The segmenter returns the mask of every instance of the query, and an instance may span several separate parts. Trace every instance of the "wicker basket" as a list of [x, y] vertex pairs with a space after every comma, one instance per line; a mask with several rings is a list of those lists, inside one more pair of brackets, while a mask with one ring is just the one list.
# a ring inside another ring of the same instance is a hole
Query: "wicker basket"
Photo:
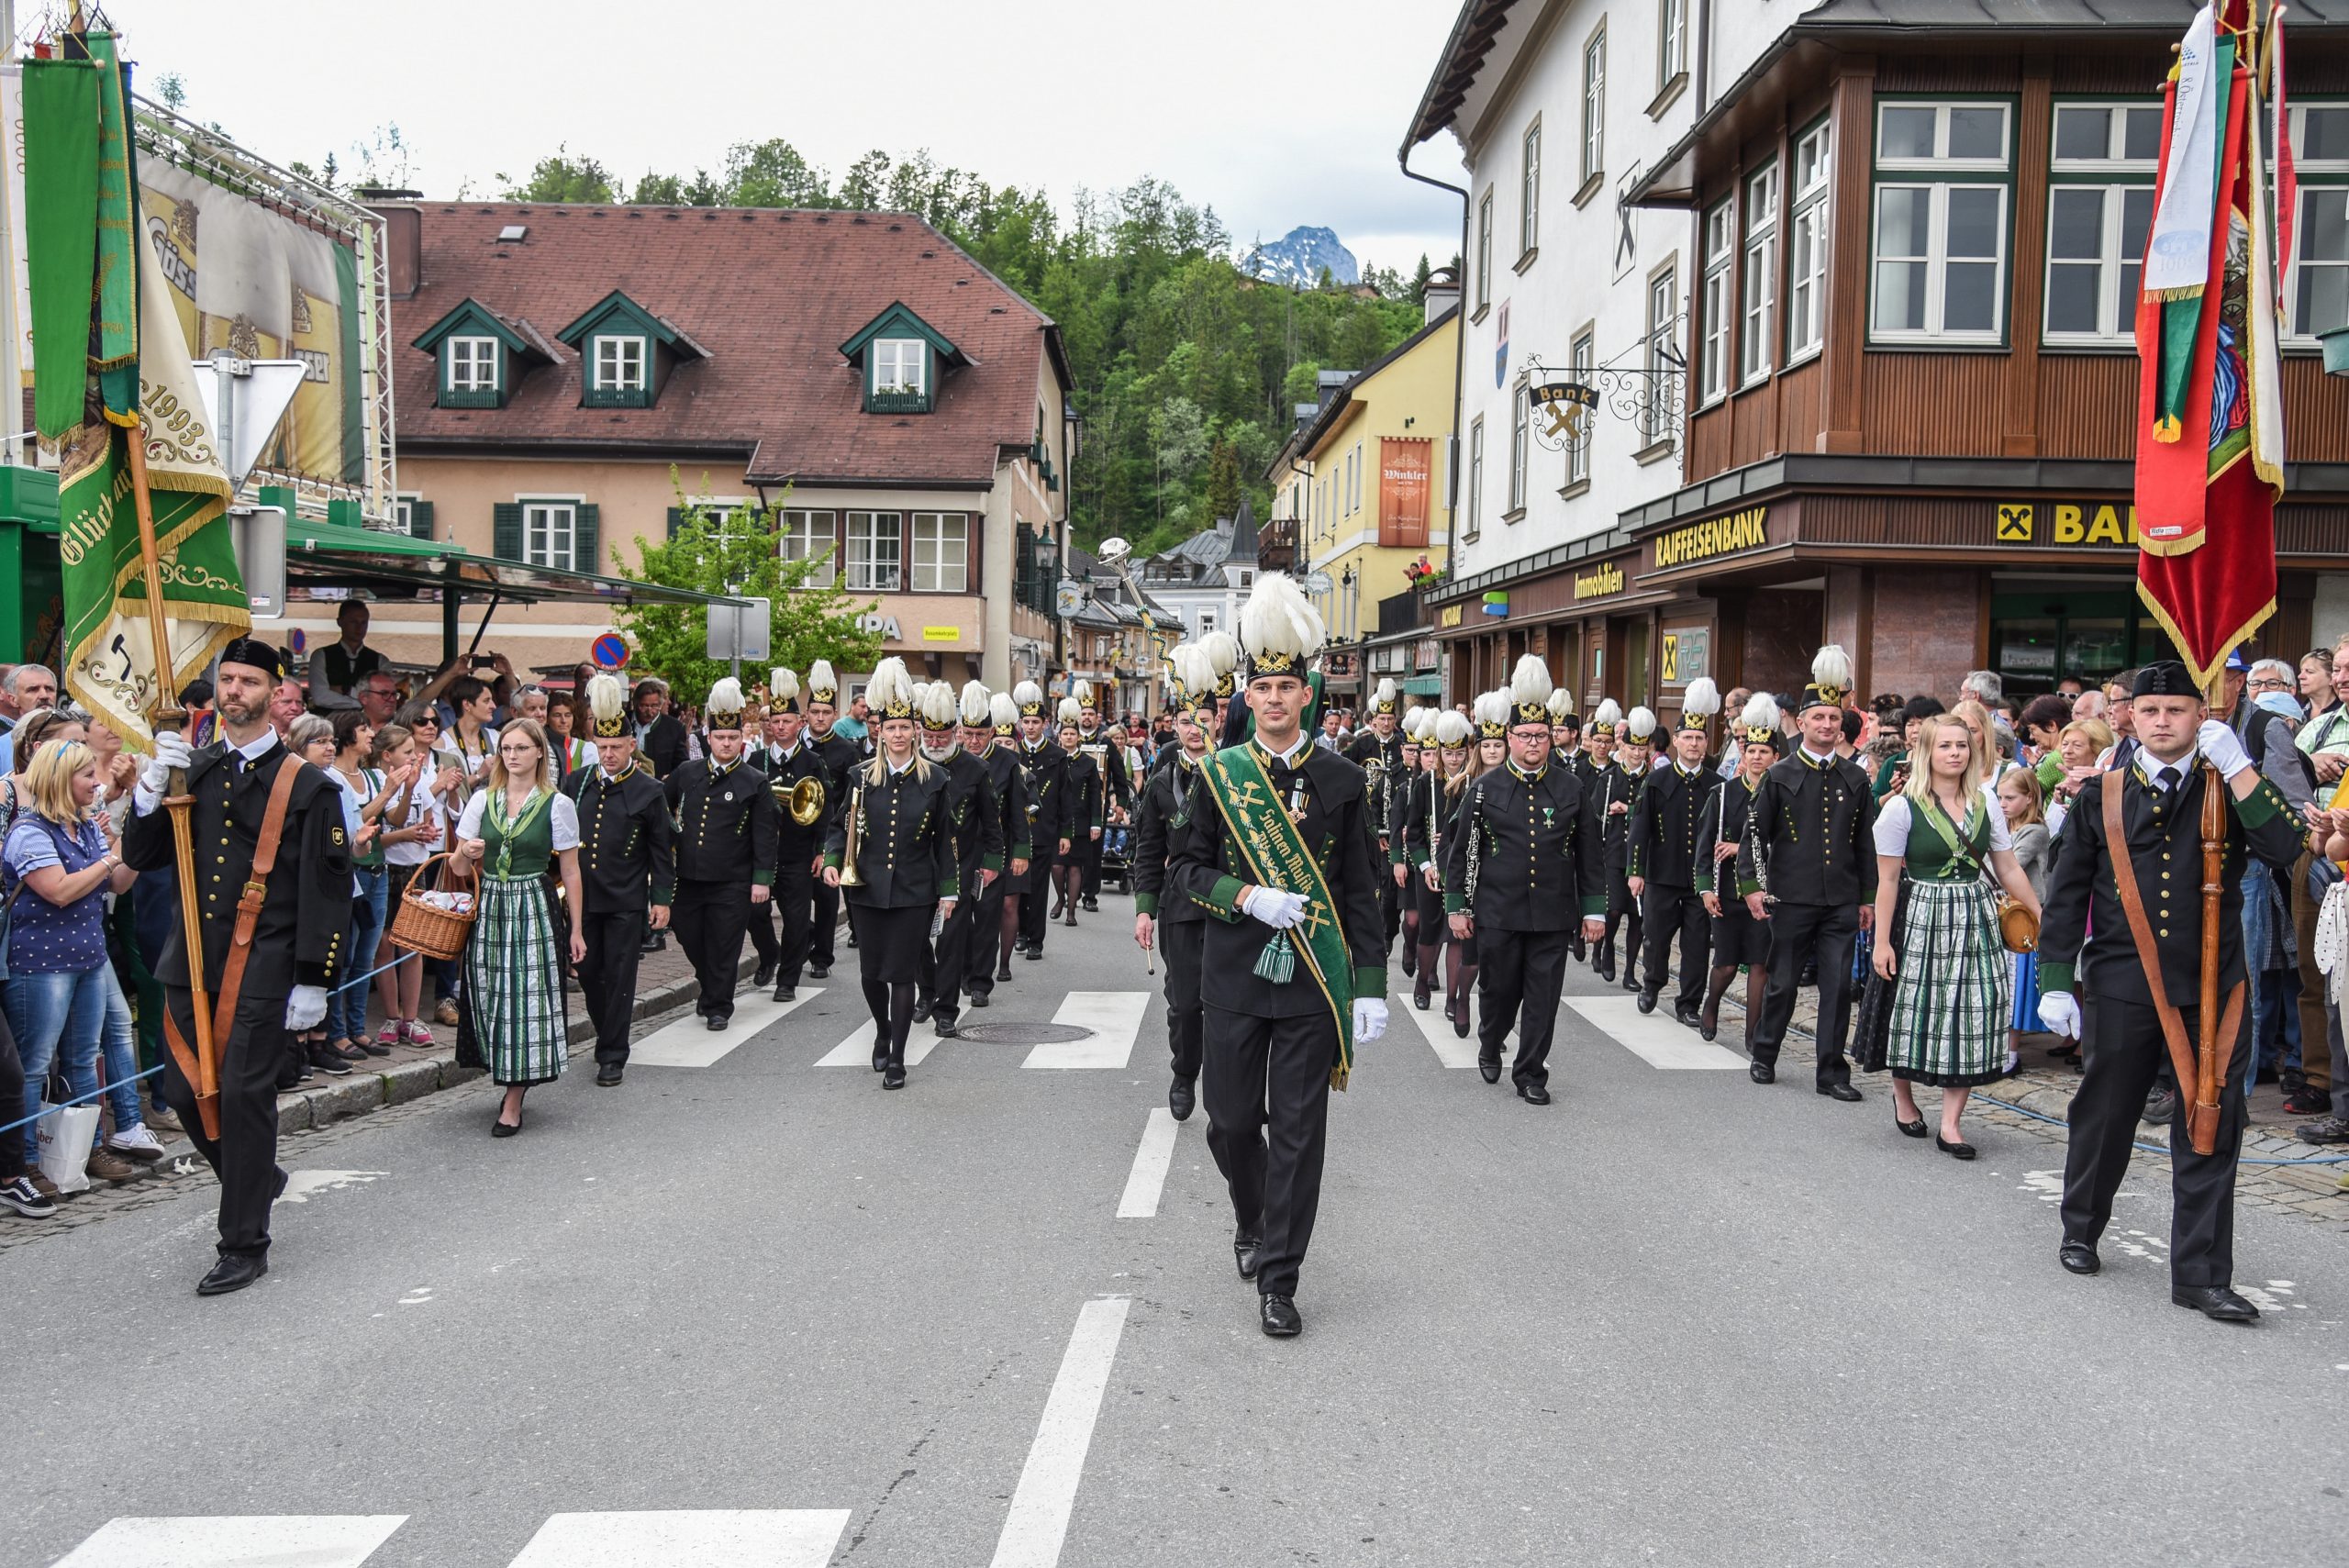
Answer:
[[[437, 889], [427, 885], [426, 871], [436, 862], [451, 861], [451, 855], [445, 852], [429, 857], [417, 867], [390, 924], [389, 941], [397, 948], [435, 960], [453, 960], [462, 955], [478, 912], [477, 899], [473, 909], [461, 914], [423, 902], [420, 894]], [[474, 879], [469, 875], [461, 878], [443, 876], [440, 891], [473, 885]]]

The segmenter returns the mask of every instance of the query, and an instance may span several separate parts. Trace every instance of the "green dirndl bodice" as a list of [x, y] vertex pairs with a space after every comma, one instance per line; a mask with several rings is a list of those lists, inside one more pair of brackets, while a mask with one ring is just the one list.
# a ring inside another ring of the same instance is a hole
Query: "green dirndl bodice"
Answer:
[[468, 944], [463, 1008], [493, 1080], [501, 1084], [536, 1084], [560, 1076], [567, 1050], [562, 958], [546, 873], [554, 861], [551, 792], [539, 792], [518, 812], [509, 813], [501, 790], [485, 802], [481, 828], [485, 851], [480, 867], [479, 912]]
[[1889, 1028], [1887, 1064], [1896, 1077], [1935, 1085], [1967, 1086], [1992, 1082], [2001, 1076], [2011, 1010], [2012, 967], [1999, 936], [1993, 893], [1985, 870], [1992, 829], [1985, 806], [1978, 796], [1964, 825], [1955, 824], [1937, 803], [1910, 800], [1911, 817], [1905, 862], [1909, 880], [1898, 943], [1898, 984]]

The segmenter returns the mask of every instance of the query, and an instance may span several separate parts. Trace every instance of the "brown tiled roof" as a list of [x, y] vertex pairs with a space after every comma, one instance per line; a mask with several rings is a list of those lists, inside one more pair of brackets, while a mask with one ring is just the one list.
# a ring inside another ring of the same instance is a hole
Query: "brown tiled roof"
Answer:
[[[753, 483], [990, 484], [1001, 448], [1036, 439], [1039, 378], [1049, 363], [1067, 382], [1056, 326], [920, 218], [904, 214], [501, 203], [420, 203], [420, 279], [414, 295], [392, 301], [397, 439], [446, 450], [460, 446], [746, 452]], [[582, 362], [553, 336], [615, 289], [691, 336], [709, 357], [676, 364], [651, 409], [582, 408]], [[556, 363], [529, 370], [502, 409], [448, 410], [435, 406], [437, 362], [412, 339], [470, 297], [549, 346]], [[860, 374], [841, 357], [839, 347], [895, 301], [903, 301], [971, 360], [943, 375], [929, 416], [882, 416], [862, 412]], [[498, 243], [501, 228], [527, 224], [523, 241]]]

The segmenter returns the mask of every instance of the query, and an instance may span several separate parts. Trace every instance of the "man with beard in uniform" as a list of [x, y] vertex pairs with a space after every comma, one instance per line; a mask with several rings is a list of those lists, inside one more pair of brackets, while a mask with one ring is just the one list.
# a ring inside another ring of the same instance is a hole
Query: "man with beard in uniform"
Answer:
[[[780, 915], [781, 939], [775, 945], [771, 964], [763, 962], [759, 984], [774, 984], [773, 1000], [792, 1001], [810, 951], [813, 896], [829, 811], [836, 802], [829, 790], [828, 770], [806, 734], [797, 678], [789, 668], [776, 667], [771, 671], [767, 743], [752, 755], [778, 804], [773, 893], [768, 906]], [[785, 804], [801, 784], [810, 781], [822, 791], [825, 809], [807, 824], [799, 823]], [[751, 911], [753, 934], [768, 927], [763, 910]]]
[[598, 765], [576, 770], [571, 783], [582, 839], [579, 855], [584, 908], [576, 917], [587, 955], [577, 968], [586, 1008], [596, 1028], [596, 1085], [620, 1086], [628, 1056], [643, 932], [667, 929], [674, 868], [673, 823], [662, 784], [635, 757], [637, 744], [619, 681], [607, 673], [591, 678], [586, 691]]
[[[985, 889], [1004, 869], [1007, 838], [992, 778], [984, 764], [956, 741], [957, 701], [950, 684], [941, 680], [925, 687], [918, 699], [920, 756], [947, 773], [946, 823], [958, 852], [960, 887], [970, 890], [943, 918], [932, 948], [927, 949], [915, 1018], [929, 1020], [941, 1039], [956, 1037], [963, 985]], [[983, 724], [988, 710], [986, 688], [972, 681], [961, 706]]]
[[1707, 762], [1709, 721], [1720, 707], [1718, 688], [1709, 678], [1698, 677], [1687, 685], [1680, 722], [1673, 737], [1671, 765], [1651, 770], [1633, 811], [1629, 830], [1628, 890], [1640, 900], [1645, 936], [1638, 1007], [1642, 1014], [1653, 1011], [1665, 979], [1667, 948], [1676, 933], [1681, 971], [1674, 1018], [1687, 1027], [1700, 1027], [1710, 922], [1698, 887], [1709, 869], [1697, 860], [1698, 842], [1711, 814], [1712, 795], [1724, 781]]
[[[1130, 823], [1134, 796], [1123, 731], [1115, 728], [1105, 729], [1090, 683], [1078, 681], [1074, 691], [1078, 706], [1079, 751], [1093, 757], [1106, 784], [1102, 815], [1106, 823]], [[1082, 906], [1087, 912], [1097, 912], [1103, 853], [1103, 837], [1097, 829], [1075, 844], [1083, 862]]]
[[1201, 969], [1207, 912], [1197, 901], [1170, 893], [1166, 882], [1167, 851], [1171, 831], [1180, 825], [1208, 745], [1195, 692], [1211, 689], [1213, 677], [1197, 649], [1180, 645], [1174, 651], [1175, 744], [1166, 749], [1174, 760], [1151, 772], [1137, 809], [1132, 860], [1136, 909], [1135, 940], [1146, 951], [1155, 948], [1164, 958], [1172, 1078], [1168, 1093], [1169, 1110], [1177, 1121], [1186, 1120], [1195, 1107], [1202, 1055]]
[[1072, 827], [1063, 820], [1068, 792], [1064, 787], [1067, 757], [1048, 735], [1048, 699], [1035, 682], [1021, 682], [1013, 690], [1021, 737], [1017, 758], [1028, 772], [1036, 808], [1032, 827], [1030, 864], [1021, 899], [1019, 927], [1019, 948], [1026, 960], [1041, 960], [1043, 955], [1043, 934], [1048, 922], [1054, 865], [1071, 852]]
[[[829, 661], [818, 659], [810, 667], [806, 684], [807, 737], [824, 768], [829, 810], [836, 812], [847, 795], [850, 774], [865, 757], [858, 743], [833, 731], [838, 716], [838, 680]], [[817, 878], [812, 888], [813, 904], [807, 973], [812, 979], [827, 979], [834, 962], [841, 896], [838, 888]]]
[[[1393, 679], [1382, 678], [1373, 692], [1368, 720], [1343, 753], [1364, 770], [1369, 778], [1371, 805], [1378, 833], [1375, 848], [1380, 866], [1389, 866], [1398, 834], [1396, 825], [1397, 805], [1402, 795], [1401, 784], [1406, 778], [1400, 722], [1400, 697]], [[1391, 950], [1399, 924], [1402, 905], [1398, 889], [1390, 878], [1382, 877], [1380, 897], [1386, 941]]]
[[732, 1014], [744, 933], [755, 908], [763, 916], [774, 882], [780, 814], [764, 774], [744, 760], [743, 696], [739, 681], [728, 676], [715, 683], [706, 703], [707, 756], [681, 762], [662, 784], [667, 803], [676, 820], [676, 884], [672, 924], [700, 984], [696, 1008], [712, 1032], [725, 1030]]
[[[178, 859], [170, 814], [162, 806], [175, 768], [184, 770], [200, 887], [201, 974], [216, 1018], [228, 1020], [213, 1036], [217, 1087], [217, 1137], [207, 1133], [199, 1108], [192, 965], [182, 919], [173, 919], [158, 973], [167, 1001], [163, 1096], [219, 1181], [217, 1261], [196, 1287], [203, 1296], [242, 1290], [267, 1273], [271, 1207], [287, 1179], [276, 1164], [278, 1072], [288, 1053], [287, 1033], [316, 1027], [325, 1018], [328, 988], [348, 963], [340, 947], [350, 918], [353, 871], [340, 794], [328, 772], [307, 766], [282, 744], [268, 712], [280, 671], [276, 651], [255, 639], [239, 637], [220, 653], [215, 698], [221, 739], [195, 751], [180, 735], [160, 735], [133, 791], [133, 814], [125, 828], [119, 862], [139, 872], [171, 868]], [[258, 879], [263, 885], [248, 930], [244, 897]], [[260, 840], [274, 826], [274, 841], [263, 867]]]
[[1020, 894], [1029, 878], [1035, 813], [1027, 773], [1015, 753], [1019, 711], [1008, 693], [987, 694], [984, 686], [973, 681], [963, 694], [963, 747], [986, 772], [1005, 840], [1006, 871], [989, 881], [979, 895], [979, 910], [970, 939], [963, 984], [974, 1009], [989, 1006], [993, 985], [1010, 977], [1008, 960], [1016, 936]]

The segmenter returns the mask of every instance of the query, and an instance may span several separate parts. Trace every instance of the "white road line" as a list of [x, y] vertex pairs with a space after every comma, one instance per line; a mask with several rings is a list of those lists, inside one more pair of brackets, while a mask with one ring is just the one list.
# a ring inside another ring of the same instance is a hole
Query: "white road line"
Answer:
[[1710, 1043], [1664, 1012], [1640, 1015], [1635, 996], [1568, 998], [1566, 1006], [1656, 1068], [1665, 1070], [1740, 1070], [1747, 1065], [1745, 1058], [1716, 1043]]
[[1125, 1069], [1152, 995], [1151, 991], [1073, 991], [1067, 994], [1056, 1013], [1053, 1023], [1092, 1029], [1092, 1038], [1070, 1042], [1038, 1044], [1023, 1062], [1023, 1068], [1055, 1069]]
[[791, 1509], [563, 1513], [551, 1516], [513, 1561], [510, 1568], [822, 1568], [830, 1562], [852, 1510]]
[[[847, 1040], [818, 1061], [816, 1065], [821, 1067], [865, 1067], [869, 1072], [876, 1028], [868, 1017]], [[908, 1035], [904, 1060], [909, 1067], [920, 1064], [941, 1040], [939, 1036], [918, 1026]]]
[[1438, 1010], [1420, 1011], [1414, 1006], [1408, 992], [1396, 994], [1389, 1001], [1390, 1018], [1397, 1014], [1410, 1018], [1419, 1034], [1447, 1069], [1471, 1068], [1475, 1064], [1478, 1041], [1474, 1030], [1467, 1038], [1454, 1035], [1451, 1022]]
[[1118, 1218], [1154, 1218], [1181, 1127], [1165, 1106], [1152, 1109], [1117, 1212]]
[[1130, 1305], [1130, 1298], [1115, 1297], [1085, 1302], [1049, 1396], [1036, 1437], [1017, 1485], [991, 1568], [1056, 1568], [1106, 1386]]
[[305, 1568], [359, 1568], [407, 1518], [406, 1515], [118, 1518], [108, 1522], [55, 1564], [54, 1568], [233, 1568], [258, 1563], [300, 1563]]
[[685, 1068], [709, 1067], [763, 1029], [809, 1000], [823, 994], [821, 988], [801, 988], [791, 1001], [776, 1003], [769, 995], [747, 989], [738, 989], [735, 1010], [726, 1031], [711, 1032], [701, 1017], [694, 1014], [666, 1026], [641, 1042], [631, 1042], [629, 1065]]

